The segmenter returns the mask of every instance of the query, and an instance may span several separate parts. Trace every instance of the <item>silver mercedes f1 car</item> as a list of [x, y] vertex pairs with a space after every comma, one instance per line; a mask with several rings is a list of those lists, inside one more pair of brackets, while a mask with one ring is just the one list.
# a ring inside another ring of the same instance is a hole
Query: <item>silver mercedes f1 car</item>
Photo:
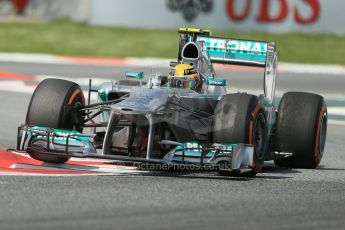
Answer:
[[[72, 157], [81, 157], [111, 159], [127, 163], [163, 165], [170, 167], [179, 166], [196, 166], [201, 169], [211, 168], [223, 175], [252, 176], [261, 171], [264, 161], [273, 160], [278, 166], [304, 168], [313, 168], [319, 165], [325, 149], [327, 122], [327, 109], [322, 96], [303, 92], [289, 92], [284, 94], [277, 109], [274, 104], [278, 55], [274, 42], [255, 41], [213, 37], [208, 30], [189, 28], [179, 28], [179, 45], [177, 61], [171, 62], [171, 72], [165, 75], [155, 74], [144, 79], [144, 72], [126, 71], [127, 80], [115, 80], [103, 83], [98, 89], [94, 89], [90, 80], [87, 104], [80, 86], [73, 82], [60, 79], [45, 79], [38, 85], [33, 94], [28, 109], [25, 124], [18, 128], [17, 151], [26, 151], [32, 158], [49, 163], [64, 163]], [[262, 95], [253, 95], [245, 93], [227, 93], [227, 80], [216, 78], [213, 63], [262, 67], [264, 71]], [[90, 104], [90, 94], [97, 94], [98, 102]]]

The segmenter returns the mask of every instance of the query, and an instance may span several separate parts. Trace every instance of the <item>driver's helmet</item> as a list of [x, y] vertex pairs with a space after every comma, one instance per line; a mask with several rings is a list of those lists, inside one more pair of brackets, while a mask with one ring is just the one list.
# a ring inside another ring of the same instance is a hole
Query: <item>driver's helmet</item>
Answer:
[[192, 65], [186, 64], [179, 64], [172, 68], [168, 78], [169, 80], [169, 86], [173, 88], [179, 88], [195, 90], [195, 91], [200, 92], [202, 88], [202, 84], [203, 82], [199, 74], [194, 68]]

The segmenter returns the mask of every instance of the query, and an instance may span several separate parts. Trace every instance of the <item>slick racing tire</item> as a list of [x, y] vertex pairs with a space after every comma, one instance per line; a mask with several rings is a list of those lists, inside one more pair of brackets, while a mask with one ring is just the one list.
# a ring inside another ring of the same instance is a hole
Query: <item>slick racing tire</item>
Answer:
[[85, 105], [85, 102], [83, 93], [79, 86], [74, 82], [58, 79], [45, 79], [36, 88], [31, 98], [28, 109], [26, 119], [26, 124], [40, 126], [44, 126], [54, 128], [82, 131], [78, 124], [81, 122], [80, 118], [81, 116], [77, 113], [77, 109]]
[[254, 167], [244, 171], [240, 170], [218, 170], [221, 175], [239, 176], [250, 177], [254, 176], [259, 172], [260, 172], [266, 155], [268, 143], [267, 136], [267, 131], [266, 118], [264, 112], [263, 105], [259, 102], [258, 97], [247, 94], [238, 93], [236, 94], [232, 94], [224, 95], [216, 106], [213, 122], [213, 141], [216, 143], [233, 143], [254, 144]]
[[[85, 105], [85, 101], [83, 93], [79, 85], [73, 82], [59, 79], [45, 79], [37, 86], [32, 96], [29, 104], [25, 123], [28, 125], [43, 126], [51, 128], [64, 129], [82, 131], [80, 125], [82, 121], [82, 116], [77, 110]], [[35, 159], [51, 163], [63, 163], [69, 160], [69, 157], [62, 157], [58, 156], [50, 157], [35, 155]]]
[[275, 149], [279, 152], [285, 152], [294, 153], [291, 157], [275, 160], [275, 164], [278, 166], [292, 168], [314, 168], [319, 165], [323, 155], [325, 147], [327, 128], [327, 108], [322, 97], [316, 94], [299, 92], [287, 92], [282, 98], [278, 110], [276, 132]]

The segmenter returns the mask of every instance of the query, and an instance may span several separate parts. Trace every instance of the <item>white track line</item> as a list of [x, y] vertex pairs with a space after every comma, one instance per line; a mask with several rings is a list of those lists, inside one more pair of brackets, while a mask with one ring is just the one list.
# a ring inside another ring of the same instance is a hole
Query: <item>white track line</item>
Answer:
[[328, 120], [328, 124], [341, 126], [345, 126], [345, 121], [337, 120]]
[[278, 71], [283, 72], [299, 73], [304, 74], [302, 73], [308, 74], [312, 74], [339, 75], [345, 75], [345, 68], [344, 66], [336, 65], [325, 65], [305, 64], [301, 64], [283, 63], [279, 63], [278, 70]]
[[345, 108], [343, 107], [328, 107], [328, 113], [336, 116], [345, 116]]
[[59, 64], [58, 60], [56, 59], [54, 55], [44, 54], [34, 54], [16, 53], [0, 53], [0, 61], [5, 62], [13, 62], [32, 63], [52, 64]]
[[13, 92], [19, 93], [32, 94], [36, 86], [34, 85], [26, 85], [24, 81], [16, 80], [3, 80], [5, 81], [0, 81], [0, 91]]

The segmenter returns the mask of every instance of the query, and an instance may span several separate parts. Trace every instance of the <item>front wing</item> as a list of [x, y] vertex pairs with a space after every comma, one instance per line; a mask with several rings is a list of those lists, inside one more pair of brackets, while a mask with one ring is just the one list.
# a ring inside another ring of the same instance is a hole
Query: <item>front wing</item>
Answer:
[[254, 155], [254, 149], [253, 145], [239, 144], [199, 144], [195, 142], [184, 143], [180, 143], [162, 139], [161, 144], [174, 146], [162, 159], [149, 157], [144, 158], [134, 157], [112, 154], [102, 154], [102, 151], [97, 152], [92, 143], [92, 139], [93, 135], [82, 134], [75, 131], [59, 130], [42, 127], [28, 126], [21, 126], [18, 131], [18, 150], [26, 151], [31, 156], [37, 159], [38, 155], [61, 156], [83, 158], [90, 158], [109, 159], [124, 162], [130, 162], [160, 164], [170, 166], [195, 166], [199, 168], [210, 168], [228, 170], [251, 169], [254, 165], [253, 159]]

